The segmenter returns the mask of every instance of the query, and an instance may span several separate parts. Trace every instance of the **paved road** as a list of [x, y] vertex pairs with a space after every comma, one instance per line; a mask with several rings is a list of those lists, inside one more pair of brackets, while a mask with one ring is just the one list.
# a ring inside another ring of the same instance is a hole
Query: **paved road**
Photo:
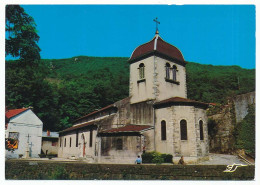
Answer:
[[236, 156], [235, 155], [219, 154], [211, 154], [213, 153], [209, 154], [209, 158], [211, 158], [207, 161], [204, 161], [198, 164], [207, 165], [231, 165], [235, 163], [238, 164], [242, 164], [247, 165], [246, 163], [241, 160]]
[[[196, 164], [205, 165], [230, 165], [235, 164], [233, 163], [247, 165], [246, 163], [241, 160], [236, 156], [234, 155], [220, 154], [216, 154], [210, 153], [209, 156], [209, 160], [198, 163]], [[23, 160], [37, 161], [41, 161], [64, 162], [83, 162], [88, 163], [87, 161], [81, 160], [76, 160], [60, 158], [53, 158], [50, 160], [47, 158], [30, 158], [28, 159], [20, 159]]]

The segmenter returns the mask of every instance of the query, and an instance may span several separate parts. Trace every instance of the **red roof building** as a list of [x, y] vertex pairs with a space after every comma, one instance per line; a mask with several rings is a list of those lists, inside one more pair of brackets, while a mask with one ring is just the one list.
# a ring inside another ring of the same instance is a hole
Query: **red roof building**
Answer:
[[11, 118], [15, 116], [20, 114], [21, 113], [29, 109], [27, 108], [20, 108], [22, 109], [17, 109], [7, 110], [5, 113], [6, 118], [10, 119]]

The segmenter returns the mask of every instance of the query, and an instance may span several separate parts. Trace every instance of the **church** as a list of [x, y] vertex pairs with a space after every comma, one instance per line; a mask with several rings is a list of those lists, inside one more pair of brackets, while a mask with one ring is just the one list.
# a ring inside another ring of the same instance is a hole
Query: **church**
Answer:
[[183, 155], [186, 163], [195, 163], [201, 160], [208, 159], [209, 148], [208, 143], [208, 133], [206, 109], [209, 107], [207, 103], [187, 99], [186, 72], [185, 67], [187, 63], [179, 49], [163, 40], [159, 35], [158, 28], [156, 32], [152, 40], [137, 47], [132, 53], [131, 57], [128, 61], [130, 66], [129, 97], [102, 108], [75, 120], [73, 126], [60, 132], [59, 139], [58, 157], [76, 159], [82, 159], [89, 162], [104, 163], [134, 163], [136, 157], [144, 152], [156, 151], [161, 153], [172, 154], [175, 164]]

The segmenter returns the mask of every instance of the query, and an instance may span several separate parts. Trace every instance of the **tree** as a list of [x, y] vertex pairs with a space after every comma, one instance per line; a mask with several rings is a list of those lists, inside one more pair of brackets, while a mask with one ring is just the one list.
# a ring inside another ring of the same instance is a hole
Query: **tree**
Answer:
[[8, 61], [6, 65], [6, 106], [10, 108], [19, 108], [32, 106], [33, 110], [44, 123], [43, 128], [46, 129], [56, 129], [55, 125], [59, 120], [59, 115], [56, 110], [58, 109], [58, 100], [59, 96], [56, 92], [54, 87], [52, 86], [45, 80], [48, 70], [44, 64], [40, 60], [40, 49], [37, 43], [40, 40], [36, 30], [36, 25], [33, 18], [25, 12], [23, 8], [18, 5], [6, 5], [6, 56], [9, 55], [20, 58], [16, 61]]
[[6, 8], [6, 16], [5, 20], [6, 26], [6, 39], [5, 52], [6, 56], [10, 55], [14, 57], [19, 57], [20, 61], [25, 61], [28, 63], [34, 62], [35, 61], [40, 60], [40, 51], [41, 51], [37, 43], [39, 41], [39, 37], [36, 30], [36, 25], [33, 18], [27, 14], [21, 6], [17, 5], [7, 5]]
[[241, 149], [245, 149], [245, 151], [253, 155], [255, 155], [255, 104], [253, 104], [248, 106], [248, 113], [244, 119], [238, 124], [235, 130], [236, 144], [236, 148]]

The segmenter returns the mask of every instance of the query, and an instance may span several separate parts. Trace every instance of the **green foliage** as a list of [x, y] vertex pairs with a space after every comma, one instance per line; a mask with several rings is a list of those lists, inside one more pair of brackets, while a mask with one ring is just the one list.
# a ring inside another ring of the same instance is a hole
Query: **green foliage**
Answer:
[[48, 175], [49, 179], [56, 180], [64, 180], [69, 179], [69, 175], [63, 167], [59, 166], [58, 166]]
[[162, 156], [164, 160], [165, 163], [173, 163], [173, 156], [170, 154], [161, 154], [164, 156]]
[[255, 105], [250, 105], [248, 108], [248, 113], [246, 117], [239, 123], [235, 130], [234, 134], [236, 138], [236, 142], [235, 147], [238, 149], [245, 149], [246, 152], [255, 155]]
[[153, 160], [152, 158], [152, 163], [159, 164], [163, 163], [164, 161], [162, 157], [158, 155], [159, 156], [154, 156]]
[[14, 57], [19, 57], [21, 61], [24, 61], [28, 63], [34, 62], [36, 60], [40, 60], [40, 49], [37, 43], [39, 41], [39, 37], [36, 30], [36, 25], [32, 17], [27, 14], [21, 6], [17, 5], [7, 5], [6, 8], [6, 19], [5, 17], [6, 25], [6, 33], [7, 35], [5, 49], [6, 55], [11, 55]]
[[187, 86], [188, 98], [200, 101], [207, 102], [221, 103], [225, 103], [227, 96], [233, 96], [231, 95], [241, 94], [254, 91], [255, 89], [255, 69], [243, 69], [238, 66], [222, 66], [204, 65], [190, 62], [186, 65], [187, 77]]
[[[11, 108], [18, 108], [30, 106], [34, 107], [33, 111], [37, 114], [44, 124], [44, 129], [49, 129], [59, 131], [71, 126], [74, 120], [84, 115], [111, 104], [128, 96], [129, 90], [129, 65], [126, 58], [112, 57], [96, 57], [78, 56], [73, 58], [63, 59], [42, 59], [38, 65], [29, 70], [20, 65], [18, 61], [7, 61], [6, 66], [6, 104]], [[203, 65], [190, 62], [186, 65], [187, 71], [187, 78], [188, 98], [206, 102], [223, 103], [228, 95], [250, 92], [255, 89], [255, 70], [249, 70], [234, 66], [221, 66]], [[239, 81], [240, 87], [236, 86], [237, 82], [237, 74], [239, 74]]]
[[145, 163], [153, 163], [157, 164], [166, 163], [172, 163], [172, 158], [174, 157], [170, 154], [162, 154], [158, 152], [152, 151], [154, 152], [147, 152], [142, 154], [142, 162]]

